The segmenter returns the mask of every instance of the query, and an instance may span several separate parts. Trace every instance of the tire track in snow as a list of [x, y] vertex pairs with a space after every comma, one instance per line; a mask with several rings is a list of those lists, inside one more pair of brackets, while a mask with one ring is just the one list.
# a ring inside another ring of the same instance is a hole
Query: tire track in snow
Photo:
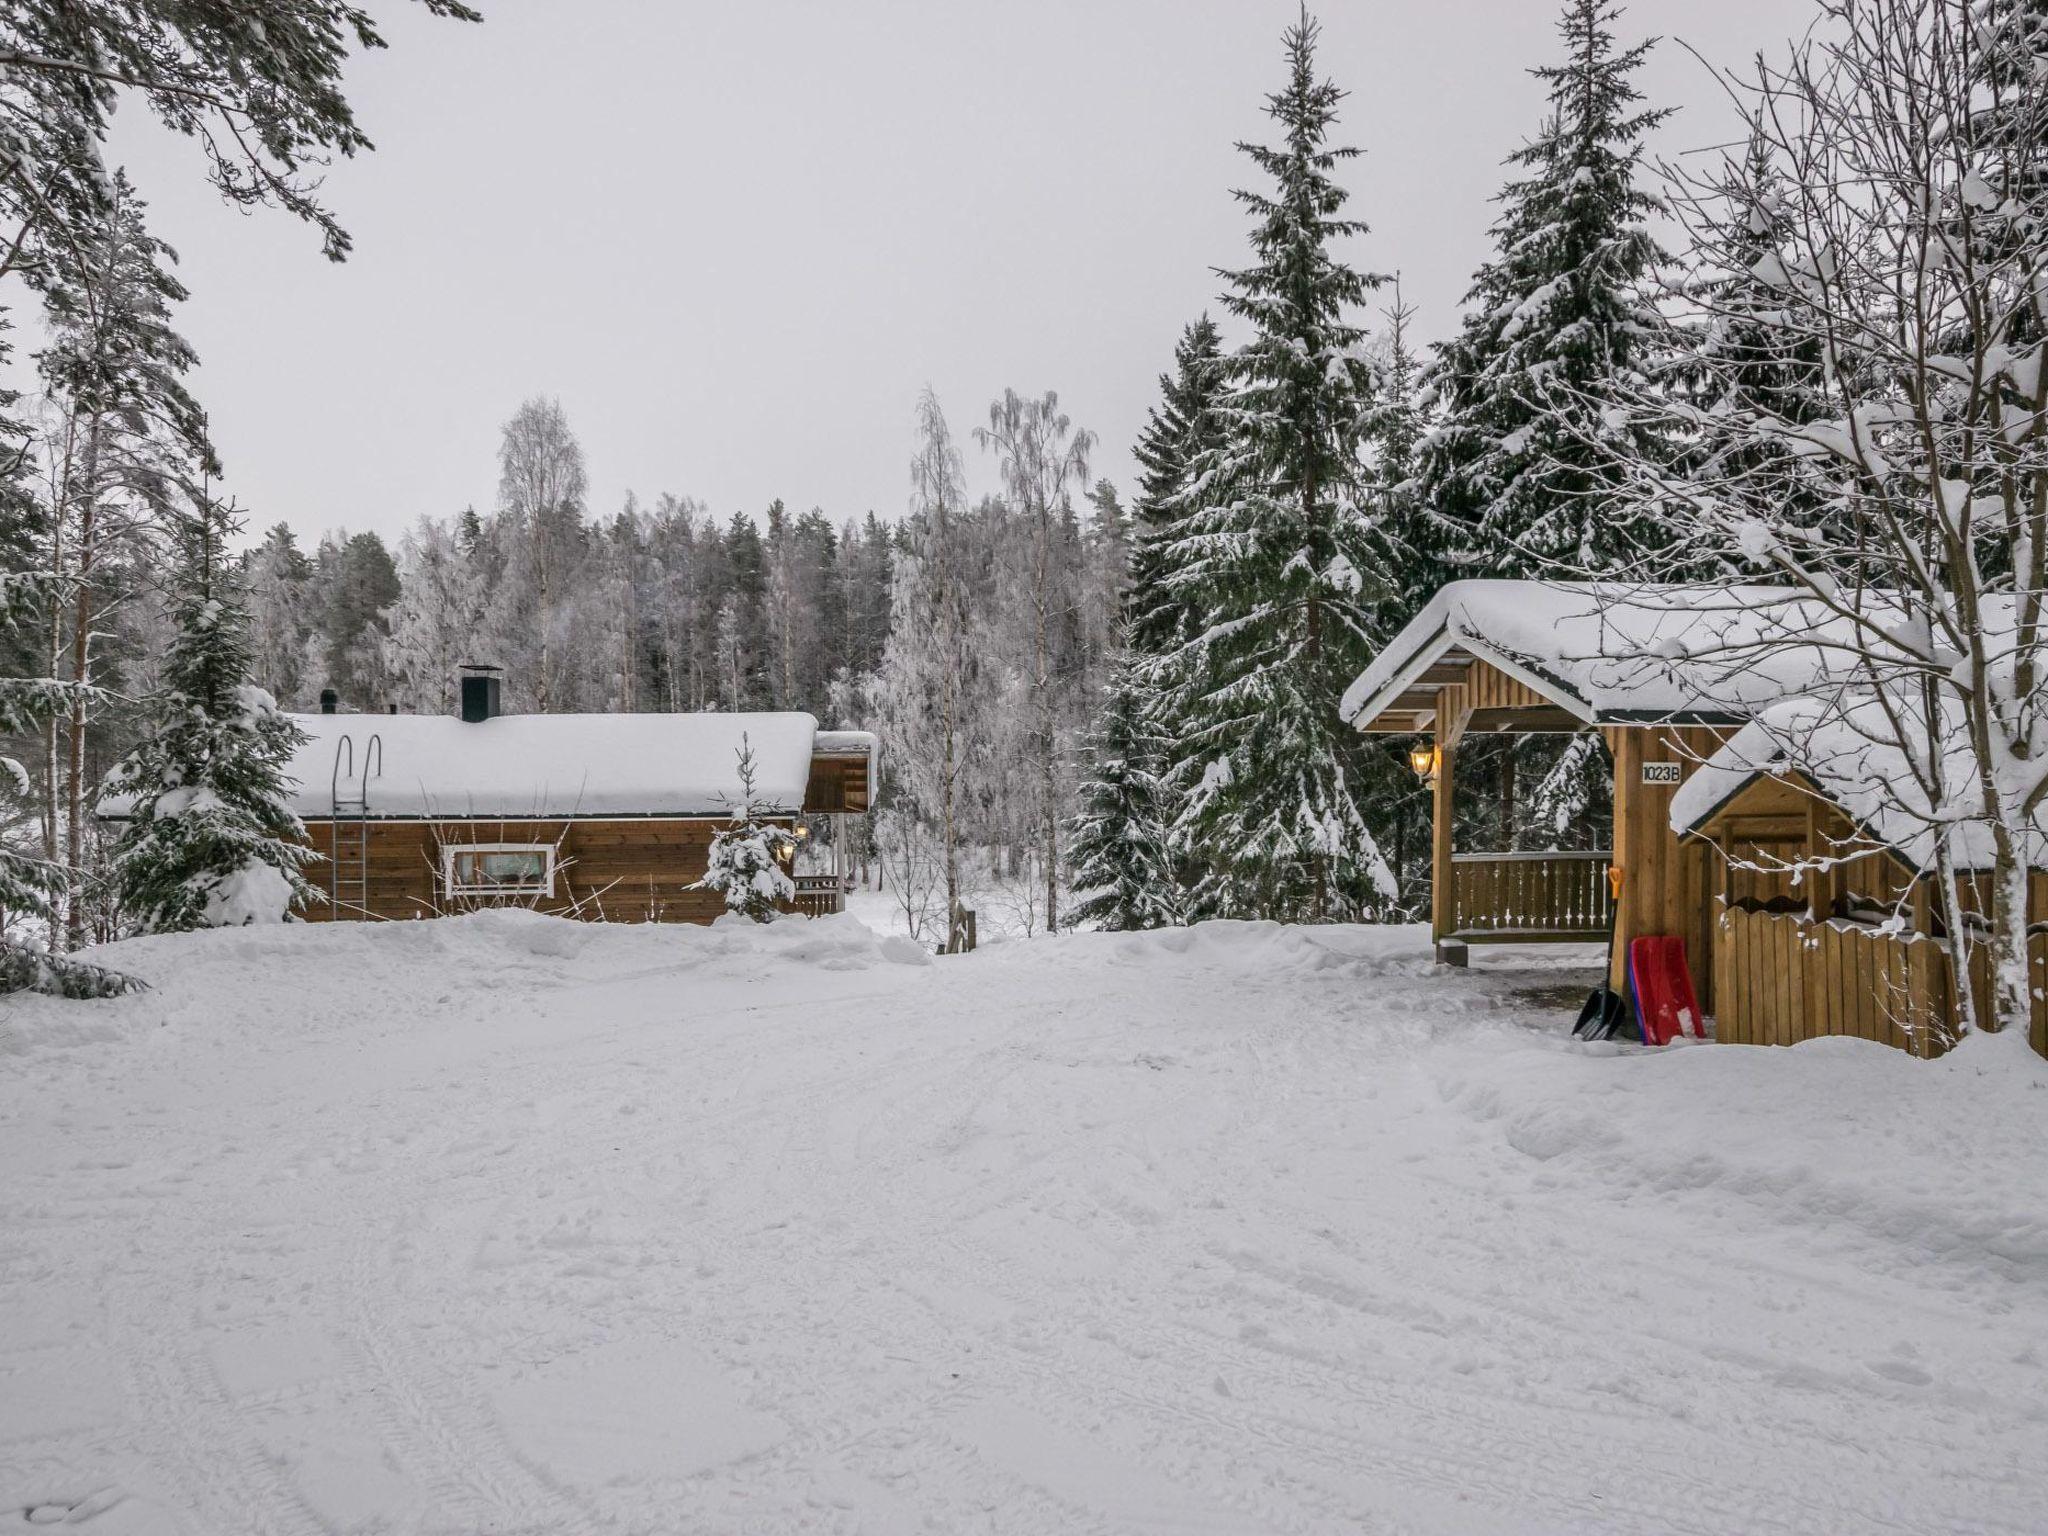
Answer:
[[122, 1351], [130, 1363], [129, 1384], [139, 1415], [154, 1440], [152, 1460], [180, 1495], [179, 1522], [198, 1536], [244, 1531], [250, 1536], [325, 1536], [332, 1529], [318, 1517], [270, 1457], [256, 1445], [207, 1357], [169, 1348], [161, 1331], [130, 1330]]

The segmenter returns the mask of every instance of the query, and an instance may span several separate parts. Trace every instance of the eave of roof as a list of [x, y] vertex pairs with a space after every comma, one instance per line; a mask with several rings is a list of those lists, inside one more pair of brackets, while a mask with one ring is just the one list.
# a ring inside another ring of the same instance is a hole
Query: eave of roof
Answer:
[[1396, 669], [1389, 680], [1366, 699], [1355, 703], [1348, 696], [1343, 702], [1343, 717], [1356, 728], [1364, 731], [1410, 690], [1438, 692], [1447, 684], [1428, 685], [1421, 680], [1431, 667], [1453, 653], [1468, 654], [1518, 681], [1588, 725], [1602, 723], [1590, 703], [1555, 678], [1472, 637], [1452, 633], [1447, 620], [1421, 640], [1410, 658]]
[[[1359, 730], [1373, 729], [1384, 715], [1425, 713], [1428, 707], [1402, 701], [1405, 695], [1434, 695], [1445, 684], [1425, 681], [1425, 673], [1449, 656], [1462, 655], [1482, 661], [1589, 726], [1740, 726], [1752, 717], [1749, 711], [1734, 706], [1706, 707], [1674, 697], [1665, 707], [1621, 706], [1610, 696], [1605, 703], [1528, 654], [1532, 647], [1512, 648], [1485, 634], [1473, 615], [1483, 614], [1485, 597], [1498, 603], [1521, 587], [1541, 595], [1571, 592], [1598, 611], [1603, 602], [1592, 584], [1484, 580], [1454, 581], [1441, 589], [1353, 682], [1339, 706], [1343, 718]], [[1686, 589], [1656, 588], [1660, 603], [1631, 605], [1647, 612], [1651, 624], [1686, 611], [1683, 605], [1660, 606]], [[1602, 650], [1587, 657], [1605, 663], [1632, 661], [1631, 652]], [[1714, 589], [1716, 603], [1730, 603], [1730, 590]], [[1759, 588], [1755, 591], [1784, 596], [1782, 589]]]

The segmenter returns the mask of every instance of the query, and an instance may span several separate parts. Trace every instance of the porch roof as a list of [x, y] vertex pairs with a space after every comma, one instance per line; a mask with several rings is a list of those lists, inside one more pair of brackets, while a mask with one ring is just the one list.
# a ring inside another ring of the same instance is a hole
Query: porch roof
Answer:
[[1551, 711], [1531, 712], [1523, 729], [1572, 729], [1588, 725], [1738, 725], [1779, 699], [1810, 689], [1850, 662], [1846, 632], [1831, 644], [1831, 633], [1847, 626], [1809, 595], [1791, 587], [1672, 585], [1517, 580], [1461, 580], [1446, 585], [1355, 679], [1342, 700], [1342, 716], [1360, 730], [1419, 731], [1430, 727], [1440, 690], [1462, 681], [1475, 660], [1485, 662], [1551, 703]]

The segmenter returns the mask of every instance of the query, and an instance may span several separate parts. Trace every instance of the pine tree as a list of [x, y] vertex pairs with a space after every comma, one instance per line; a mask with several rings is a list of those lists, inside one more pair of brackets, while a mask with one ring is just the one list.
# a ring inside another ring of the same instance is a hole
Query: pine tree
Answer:
[[381, 538], [372, 531], [350, 535], [343, 531], [322, 540], [308, 585], [312, 611], [307, 660], [301, 674], [310, 689], [331, 685], [345, 702], [367, 712], [377, 712], [388, 703], [391, 678], [387, 669], [389, 626], [385, 611], [400, 600], [402, 589], [397, 565]]
[[232, 527], [225, 508], [201, 495], [182, 535], [186, 545], [177, 606], [179, 631], [165, 665], [162, 689], [151, 701], [153, 732], [109, 777], [108, 791], [129, 801], [128, 819], [115, 849], [114, 872], [124, 909], [148, 933], [282, 920], [316, 894], [300, 872], [309, 857], [303, 827], [287, 803], [282, 770], [304, 735], [250, 679], [252, 656], [246, 612], [226, 568], [221, 544]]
[[1611, 27], [1622, 9], [1612, 0], [1567, 0], [1558, 26], [1568, 61], [1530, 71], [1548, 86], [1548, 115], [1539, 136], [1509, 159], [1526, 173], [1506, 186], [1493, 232], [1497, 254], [1474, 276], [1461, 333], [1438, 352], [1428, 386], [1445, 418], [1428, 440], [1422, 466], [1424, 500], [1451, 524], [1444, 559], [1467, 575], [1595, 574], [1621, 567], [1665, 539], [1645, 514], [1619, 515], [1613, 499], [1615, 457], [1666, 458], [1639, 417], [1608, 411], [1615, 379], [1637, 377], [1651, 361], [1647, 340], [1663, 328], [1640, 286], [1662, 256], [1647, 226], [1662, 204], [1637, 183], [1643, 139], [1668, 113], [1637, 108], [1643, 97], [1631, 80], [1652, 44], [1617, 51]]
[[[1705, 246], [1717, 253], [1717, 267], [1696, 278], [1691, 296], [1697, 318], [1677, 333], [1684, 344], [1670, 368], [1679, 416], [1673, 435], [1683, 440], [1676, 466], [1682, 475], [1768, 477], [1781, 486], [1795, 457], [1793, 447], [1758, 426], [1792, 428], [1835, 414], [1829, 402], [1822, 326], [1816, 316], [1799, 314], [1796, 296], [1777, 277], [1794, 198], [1760, 136], [1753, 136], [1742, 158], [1722, 168], [1720, 219], [1702, 228]], [[1845, 562], [1853, 560], [1859, 536], [1830, 515], [1833, 499], [1816, 489], [1784, 507], [1786, 523], [1807, 531]], [[1771, 565], [1733, 550], [1729, 574], [1769, 578]], [[1835, 352], [1846, 373], [1855, 370], [1844, 346]]]
[[707, 859], [707, 872], [692, 888], [712, 891], [723, 897], [727, 910], [758, 922], [769, 922], [795, 895], [795, 884], [788, 870], [795, 853], [795, 839], [786, 827], [764, 820], [756, 798], [757, 759], [744, 732], [736, 766], [742, 792], [740, 802], [732, 808], [730, 825], [714, 835]]
[[1362, 330], [1348, 317], [1378, 282], [1343, 264], [1331, 246], [1366, 229], [1340, 215], [1347, 197], [1333, 171], [1357, 151], [1327, 145], [1342, 92], [1314, 75], [1315, 24], [1305, 13], [1285, 39], [1289, 81], [1267, 108], [1285, 134], [1280, 147], [1239, 146], [1275, 184], [1273, 192], [1238, 192], [1254, 216], [1254, 266], [1221, 274], [1231, 286], [1222, 302], [1254, 332], [1222, 368], [1228, 389], [1217, 410], [1227, 441], [1196, 456], [1175, 507], [1183, 516], [1167, 554], [1166, 588], [1196, 605], [1199, 627], [1175, 666], [1176, 782], [1189, 790], [1175, 834], [1201, 869], [1198, 912], [1321, 921], [1371, 912], [1392, 888], [1358, 802], [1354, 775], [1359, 739], [1338, 717], [1336, 702], [1374, 643], [1366, 593], [1387, 562], [1362, 492], [1359, 455], [1371, 390]]
[[1178, 535], [1179, 525], [1193, 508], [1189, 467], [1199, 459], [1216, 451], [1223, 442], [1218, 406], [1223, 387], [1223, 357], [1219, 332], [1206, 313], [1186, 328], [1175, 348], [1173, 372], [1159, 376], [1161, 402], [1152, 408], [1133, 451], [1142, 471], [1134, 511], [1135, 534], [1126, 607], [1130, 617], [1130, 646], [1140, 657], [1157, 659], [1171, 655], [1196, 635], [1194, 603], [1188, 594], [1168, 588], [1169, 552]]
[[1419, 458], [1428, 423], [1421, 390], [1421, 365], [1410, 340], [1416, 310], [1404, 301], [1398, 277], [1393, 284], [1392, 301], [1383, 312], [1385, 326], [1376, 341], [1374, 396], [1364, 435], [1371, 459], [1372, 505], [1383, 545], [1396, 561], [1375, 595], [1373, 626], [1382, 636], [1396, 633], [1446, 579], [1435, 556], [1440, 544], [1418, 478]]
[[1120, 932], [1175, 925], [1181, 920], [1178, 886], [1169, 847], [1168, 798], [1157, 770], [1163, 744], [1150, 727], [1138, 689], [1126, 685], [1127, 662], [1113, 684], [1091, 756], [1091, 772], [1079, 789], [1080, 810], [1068, 827], [1072, 879], [1078, 899], [1070, 915], [1073, 924]]

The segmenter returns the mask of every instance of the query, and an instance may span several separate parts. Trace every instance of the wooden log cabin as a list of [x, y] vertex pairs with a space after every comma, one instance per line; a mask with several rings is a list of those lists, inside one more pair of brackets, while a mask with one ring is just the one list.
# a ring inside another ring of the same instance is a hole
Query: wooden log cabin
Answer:
[[296, 812], [320, 861], [308, 871], [323, 897], [300, 915], [314, 921], [411, 919], [508, 904], [592, 920], [708, 923], [725, 910], [717, 894], [692, 888], [705, 873], [711, 841], [744, 798], [739, 768], [742, 750], [751, 754], [754, 804], [762, 819], [822, 835], [812, 871], [797, 870], [795, 911], [823, 916], [843, 909], [847, 819], [870, 808], [875, 777], [876, 738], [860, 731], [822, 731], [808, 713], [503, 715], [495, 669], [471, 668], [463, 678], [460, 716], [321, 714], [294, 717], [307, 736], [288, 767]]
[[[1927, 852], [1856, 805], [1853, 793], [1800, 774], [1758, 744], [1802, 735], [1764, 722], [1816, 698], [1839, 699], [1858, 685], [1853, 648], [1833, 631], [1839, 620], [1796, 590], [1762, 586], [1698, 587], [1486, 580], [1449, 583], [1355, 680], [1341, 710], [1360, 731], [1415, 736], [1411, 760], [1433, 787], [1431, 929], [1440, 962], [1464, 964], [1470, 943], [1598, 942], [1616, 934], [1609, 984], [1625, 989], [1627, 944], [1638, 935], [1680, 935], [1703, 1010], [1719, 1016], [1718, 1039], [1775, 1045], [1841, 1033], [1937, 1054], [1958, 996], [1926, 888]], [[1478, 733], [1598, 733], [1612, 765], [1613, 817], [1609, 848], [1583, 851], [1458, 850], [1453, 839], [1459, 745]], [[2048, 1054], [2048, 935], [2036, 940], [2036, 1046]], [[2048, 918], [2048, 870], [2033, 875], [2035, 918]], [[1980, 999], [1988, 986], [1978, 949], [1969, 983]], [[1802, 872], [1817, 861], [1833, 866], [1801, 887]], [[1608, 868], [1620, 872], [1619, 904], [1608, 897]]]

